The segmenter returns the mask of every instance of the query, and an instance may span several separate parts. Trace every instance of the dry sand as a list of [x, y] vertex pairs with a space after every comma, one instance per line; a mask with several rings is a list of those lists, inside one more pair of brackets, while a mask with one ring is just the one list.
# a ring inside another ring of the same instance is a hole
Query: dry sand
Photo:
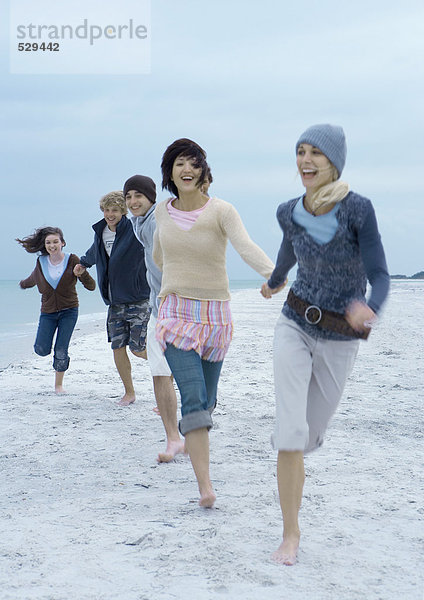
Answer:
[[362, 343], [357, 363], [322, 449], [306, 458], [307, 477], [301, 515], [302, 539], [298, 565], [291, 567], [276, 566], [268, 558], [280, 542], [282, 525], [275, 478], [276, 455], [269, 445], [274, 416], [271, 345], [274, 325], [286, 292], [266, 302], [255, 289], [233, 293], [234, 340], [223, 369], [211, 440], [211, 473], [218, 498], [214, 510], [200, 509], [196, 484], [189, 461], [181, 456], [172, 464], [156, 464], [157, 452], [165, 447], [161, 421], [152, 411], [154, 400], [148, 365], [134, 358], [132, 367], [139, 399], [130, 409], [115, 406], [122, 391], [102, 325], [92, 333], [78, 333], [71, 344], [71, 369], [65, 379], [68, 394], [58, 397], [52, 392], [53, 374], [49, 357], [14, 363], [1, 373], [1, 479], [0, 600], [110, 600], [232, 599], [237, 600], [422, 599], [422, 420], [424, 335], [423, 302], [424, 282], [395, 282], [385, 313], [368, 342]]

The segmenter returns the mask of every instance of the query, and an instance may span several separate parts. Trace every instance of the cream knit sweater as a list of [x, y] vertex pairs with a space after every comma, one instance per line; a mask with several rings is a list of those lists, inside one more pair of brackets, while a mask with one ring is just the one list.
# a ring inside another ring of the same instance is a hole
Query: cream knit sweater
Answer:
[[155, 211], [157, 225], [154, 238], [153, 260], [162, 271], [162, 284], [159, 296], [163, 298], [170, 294], [192, 299], [225, 301], [230, 299], [229, 284], [226, 268], [226, 250], [228, 238], [244, 261], [267, 280], [274, 269], [274, 265], [264, 252], [251, 240], [235, 208], [229, 203], [217, 198], [211, 198], [205, 209], [200, 215], [190, 230], [184, 231], [174, 222], [167, 210], [167, 200], [159, 203]]

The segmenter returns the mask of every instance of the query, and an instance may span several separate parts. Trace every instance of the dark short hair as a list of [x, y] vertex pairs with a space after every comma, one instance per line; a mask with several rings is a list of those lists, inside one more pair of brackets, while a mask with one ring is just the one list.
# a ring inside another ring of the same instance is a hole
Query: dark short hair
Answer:
[[53, 227], [47, 226], [36, 229], [33, 234], [22, 239], [16, 239], [16, 241], [22, 245], [27, 252], [31, 253], [35, 253], [39, 252], [43, 255], [47, 255], [48, 253], [45, 247], [45, 240], [48, 235], [58, 235], [62, 243], [66, 245], [63, 234], [62, 230], [57, 227]]
[[172, 179], [172, 171], [175, 160], [180, 156], [188, 157], [193, 159], [195, 167], [203, 169], [197, 185], [199, 188], [204, 182], [209, 168], [206, 160], [207, 156], [205, 151], [195, 142], [186, 138], [182, 138], [173, 142], [165, 151], [162, 158], [161, 168], [162, 172], [162, 189], [166, 189], [171, 192], [174, 196], [178, 197], [178, 190]]

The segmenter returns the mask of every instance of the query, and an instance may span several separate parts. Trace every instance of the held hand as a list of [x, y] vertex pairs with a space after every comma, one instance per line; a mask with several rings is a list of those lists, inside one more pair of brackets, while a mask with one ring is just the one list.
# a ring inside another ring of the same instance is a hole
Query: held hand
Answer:
[[373, 310], [366, 304], [357, 300], [355, 300], [349, 304], [346, 310], [345, 317], [351, 327], [357, 331], [363, 331], [370, 328], [377, 321], [377, 317]]
[[262, 284], [260, 292], [264, 298], [271, 298], [272, 294], [272, 292], [271, 287], [270, 289], [268, 285], [266, 282]]
[[261, 290], [260, 293], [261, 293], [263, 297], [268, 299], [272, 297], [272, 295], [273, 295], [281, 291], [286, 285], [288, 280], [286, 279], [283, 284], [276, 288], [270, 288], [266, 282], [261, 286]]
[[78, 277], [82, 275], [86, 270], [86, 268], [80, 264], [76, 264], [73, 270], [74, 275]]

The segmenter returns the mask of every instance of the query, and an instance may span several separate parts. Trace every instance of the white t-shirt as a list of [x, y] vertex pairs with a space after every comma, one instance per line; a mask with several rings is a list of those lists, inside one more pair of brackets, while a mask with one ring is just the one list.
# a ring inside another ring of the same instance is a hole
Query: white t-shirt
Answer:
[[59, 280], [63, 274], [65, 267], [64, 263], [65, 257], [63, 258], [61, 262], [57, 264], [53, 264], [50, 259], [50, 255], [49, 257], [48, 255], [47, 260], [49, 274], [52, 280]]
[[109, 257], [110, 257], [113, 245], [116, 235], [116, 231], [111, 231], [107, 225], [106, 226], [103, 231], [102, 238], [105, 249]]

